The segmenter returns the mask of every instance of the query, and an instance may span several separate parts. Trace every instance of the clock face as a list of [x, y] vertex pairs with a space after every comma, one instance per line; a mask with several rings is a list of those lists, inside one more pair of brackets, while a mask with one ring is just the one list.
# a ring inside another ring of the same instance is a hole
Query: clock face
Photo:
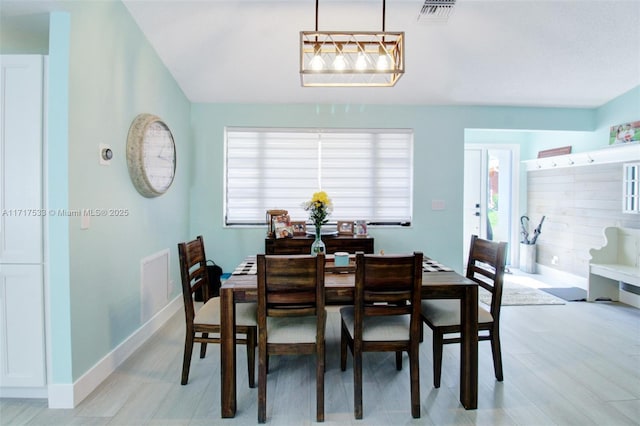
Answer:
[[161, 121], [155, 121], [148, 126], [145, 132], [143, 142], [143, 165], [146, 176], [151, 187], [157, 192], [164, 193], [169, 188], [173, 181], [175, 170], [175, 150], [173, 138], [171, 133], [167, 126]]
[[133, 184], [140, 194], [149, 198], [164, 194], [170, 187], [175, 177], [176, 159], [175, 145], [172, 134], [168, 127], [159, 117], [149, 114], [140, 114], [134, 120], [130, 128], [127, 143], [127, 162], [130, 176]]

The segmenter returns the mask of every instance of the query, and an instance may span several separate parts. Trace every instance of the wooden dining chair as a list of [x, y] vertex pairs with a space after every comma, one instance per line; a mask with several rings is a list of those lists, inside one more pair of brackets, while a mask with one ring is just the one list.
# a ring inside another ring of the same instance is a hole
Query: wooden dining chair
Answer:
[[325, 331], [326, 321], [324, 286], [324, 269], [325, 259], [324, 255], [313, 256], [309, 255], [269, 255], [259, 254], [257, 258], [258, 290], [258, 342], [259, 364], [258, 387], [258, 423], [266, 422], [266, 400], [268, 359], [269, 355], [316, 354], [316, 422], [324, 422]]
[[[186, 385], [188, 381], [192, 352], [194, 343], [201, 343], [200, 352], [200, 358], [204, 358], [206, 354], [206, 347], [208, 343], [220, 343], [220, 297], [210, 297], [209, 290], [209, 277], [207, 271], [205, 249], [202, 236], [198, 236], [195, 240], [179, 243], [178, 247], [186, 325], [186, 331], [181, 384]], [[250, 388], [255, 387], [255, 351], [257, 340], [257, 305], [253, 303], [238, 303], [236, 309], [236, 329], [238, 336], [237, 343], [246, 345], [248, 366], [248, 378]], [[194, 301], [194, 295], [200, 288], [203, 295], [203, 305], [197, 310]]]
[[[473, 235], [471, 240], [466, 273], [466, 277], [476, 282], [480, 286], [491, 293], [490, 309], [487, 310], [480, 305], [478, 309], [478, 316], [479, 340], [491, 340], [495, 376], [498, 381], [503, 381], [503, 375], [499, 331], [499, 323], [507, 245], [507, 242], [497, 242], [481, 239]], [[457, 343], [461, 341], [460, 336], [446, 337], [444, 336], [455, 333], [459, 334], [461, 330], [460, 300], [422, 300], [422, 319], [433, 331], [433, 365], [434, 387], [440, 388], [441, 378], [443, 344]]]
[[347, 346], [351, 351], [353, 358], [354, 382], [354, 414], [356, 419], [362, 419], [363, 415], [362, 392], [362, 352], [396, 352], [396, 369], [402, 369], [402, 353], [407, 352], [409, 356], [411, 399], [411, 411], [413, 418], [420, 418], [419, 349], [420, 329], [422, 325], [420, 313], [422, 278], [422, 253], [417, 252], [412, 255], [366, 255], [362, 253], [356, 253], [355, 300], [354, 306], [341, 307], [341, 369], [345, 372], [347, 359]]

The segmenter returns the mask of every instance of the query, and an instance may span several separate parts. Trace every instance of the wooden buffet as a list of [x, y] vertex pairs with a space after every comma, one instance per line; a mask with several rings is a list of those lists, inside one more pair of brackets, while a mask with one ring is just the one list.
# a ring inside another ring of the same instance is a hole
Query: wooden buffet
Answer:
[[[366, 253], [374, 253], [374, 237], [340, 236], [322, 236], [322, 239], [326, 246], [326, 250], [327, 254], [332, 254], [336, 252], [347, 252], [353, 255], [357, 250]], [[265, 238], [265, 254], [271, 255], [274, 254], [280, 255], [289, 254], [306, 254], [310, 253], [311, 246], [314, 240], [314, 236], [298, 236], [291, 238]]]

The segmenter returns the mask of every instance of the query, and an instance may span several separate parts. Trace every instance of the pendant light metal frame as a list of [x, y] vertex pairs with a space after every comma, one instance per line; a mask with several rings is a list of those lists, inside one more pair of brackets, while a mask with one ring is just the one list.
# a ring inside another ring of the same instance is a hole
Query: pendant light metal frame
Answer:
[[300, 69], [301, 83], [303, 87], [392, 87], [404, 73], [404, 32], [385, 32], [385, 0], [383, 0], [382, 15], [382, 31], [377, 32], [329, 31], [318, 31], [318, 6], [319, 0], [316, 0], [316, 14], [315, 31], [300, 31]]

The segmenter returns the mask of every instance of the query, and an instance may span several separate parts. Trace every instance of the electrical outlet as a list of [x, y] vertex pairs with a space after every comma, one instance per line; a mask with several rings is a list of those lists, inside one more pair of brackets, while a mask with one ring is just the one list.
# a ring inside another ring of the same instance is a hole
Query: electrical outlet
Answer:
[[558, 256], [553, 256], [551, 260], [551, 262], [553, 265], [557, 265], [559, 261], [559, 260]]
[[432, 205], [432, 210], [445, 210], [445, 200], [433, 199], [431, 203]]

